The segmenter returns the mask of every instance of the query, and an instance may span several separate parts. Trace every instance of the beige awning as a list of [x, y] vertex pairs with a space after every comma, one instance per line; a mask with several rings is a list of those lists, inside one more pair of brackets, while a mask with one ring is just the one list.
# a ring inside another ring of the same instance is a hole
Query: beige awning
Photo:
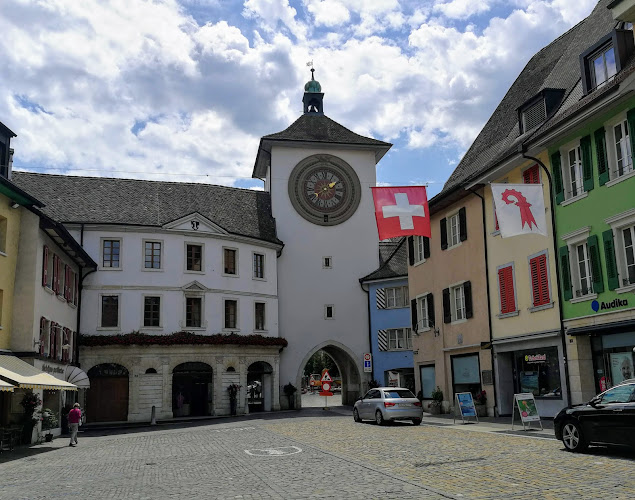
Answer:
[[14, 385], [8, 383], [1, 379], [0, 380], [0, 391], [2, 391], [13, 392], [15, 387]]
[[78, 389], [89, 389], [91, 384], [87, 375], [83, 370], [76, 366], [68, 365], [66, 368], [65, 377], [66, 381], [73, 384], [77, 386]]
[[45, 373], [31, 365], [14, 356], [8, 355], [0, 355], [0, 376], [6, 379], [13, 384], [20, 388], [33, 389], [62, 390], [78, 390], [75, 385], [58, 379], [49, 374]]

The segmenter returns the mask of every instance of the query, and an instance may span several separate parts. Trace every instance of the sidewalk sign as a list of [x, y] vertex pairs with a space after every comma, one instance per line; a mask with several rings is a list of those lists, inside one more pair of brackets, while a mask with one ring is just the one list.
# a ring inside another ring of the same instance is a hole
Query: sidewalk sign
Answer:
[[[457, 404], [463, 423], [470, 422], [466, 419], [470, 417], [476, 417], [476, 423], [479, 423], [478, 417], [472, 396], [471, 392], [467, 392], [463, 393], [455, 393], [455, 397]], [[454, 424], [456, 421], [456, 408], [453, 415], [454, 419]]]
[[[517, 410], [520, 417], [521, 422], [523, 426], [523, 430], [531, 429], [531, 422], [537, 421], [540, 426], [540, 430], [543, 430], [543, 428], [540, 417], [537, 410], [533, 393], [520, 393], [518, 394], [514, 394], [512, 420], [512, 431], [514, 428], [514, 424], [516, 412]], [[525, 423], [527, 423], [527, 427], [525, 427]]]
[[331, 392], [332, 384], [332, 379], [328, 371], [329, 370], [324, 370], [321, 380], [322, 386], [322, 391], [318, 394], [325, 397], [325, 405], [324, 409], [328, 409], [328, 397], [333, 396], [333, 393]]

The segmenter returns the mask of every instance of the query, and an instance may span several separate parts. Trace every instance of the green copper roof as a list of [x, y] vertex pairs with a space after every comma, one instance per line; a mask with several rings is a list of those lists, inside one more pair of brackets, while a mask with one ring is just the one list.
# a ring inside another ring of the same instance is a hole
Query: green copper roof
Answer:
[[306, 83], [304, 88], [305, 92], [312, 93], [321, 93], [321, 86], [319, 82], [313, 79]]

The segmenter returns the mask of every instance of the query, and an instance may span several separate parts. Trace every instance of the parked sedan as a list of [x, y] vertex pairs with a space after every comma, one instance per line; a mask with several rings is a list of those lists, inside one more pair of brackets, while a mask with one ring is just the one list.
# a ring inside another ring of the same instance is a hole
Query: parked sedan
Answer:
[[590, 444], [618, 445], [635, 447], [635, 379], [630, 379], [592, 398], [588, 403], [561, 410], [554, 420], [554, 427], [556, 438], [562, 440], [567, 450], [577, 452], [585, 450]]
[[363, 397], [358, 399], [355, 404], [353, 410], [353, 417], [356, 422], [360, 422], [365, 419], [371, 419], [375, 420], [377, 424], [382, 425], [389, 421], [402, 420], [410, 420], [416, 425], [421, 424], [423, 411], [421, 403], [408, 389], [395, 387], [380, 387], [369, 390]]

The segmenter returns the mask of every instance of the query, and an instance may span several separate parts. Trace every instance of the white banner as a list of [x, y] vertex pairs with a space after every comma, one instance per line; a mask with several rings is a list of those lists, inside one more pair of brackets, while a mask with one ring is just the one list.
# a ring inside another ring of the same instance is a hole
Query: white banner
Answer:
[[492, 194], [494, 200], [497, 219], [502, 238], [525, 234], [539, 234], [547, 236], [547, 228], [542, 184], [491, 184]]

